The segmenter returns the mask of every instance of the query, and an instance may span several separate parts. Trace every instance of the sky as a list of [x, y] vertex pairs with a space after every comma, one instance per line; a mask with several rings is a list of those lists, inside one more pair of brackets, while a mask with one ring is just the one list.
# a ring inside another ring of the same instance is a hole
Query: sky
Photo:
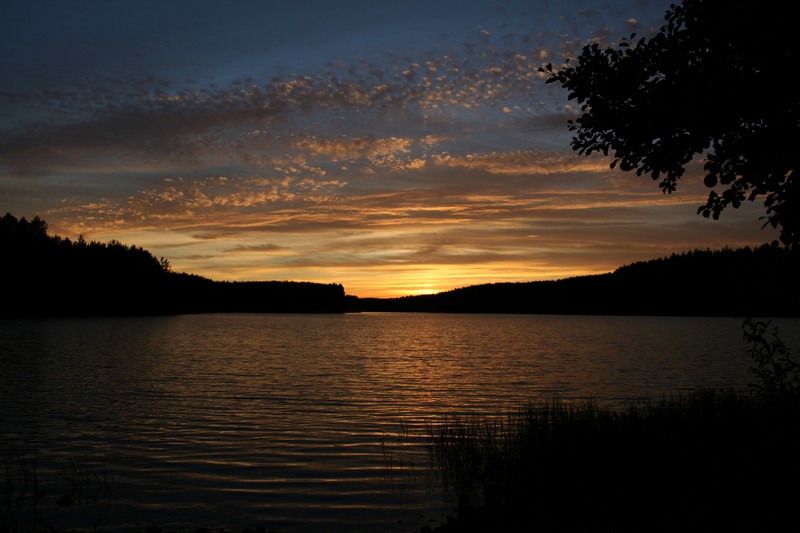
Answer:
[[661, 25], [670, 0], [579, 1], [465, 0], [346, 1], [298, 0], [154, 0], [8, 0], [0, 25], [0, 214], [46, 220], [50, 235], [140, 246], [171, 263], [172, 269], [218, 280], [284, 280], [342, 284], [347, 294], [363, 297], [389, 297], [437, 292], [484, 283], [546, 280], [609, 272], [625, 264], [698, 249], [757, 246], [778, 237], [772, 229], [762, 229], [763, 205], [747, 203], [714, 221], [695, 214], [709, 192], [702, 184], [702, 157], [691, 163], [675, 194], [664, 195], [653, 180], [609, 168], [609, 158], [581, 156], [571, 150], [567, 122], [578, 111], [561, 86], [546, 83], [538, 68], [549, 61], [558, 66], [588, 43], [615, 44], [632, 33], [649, 35]]

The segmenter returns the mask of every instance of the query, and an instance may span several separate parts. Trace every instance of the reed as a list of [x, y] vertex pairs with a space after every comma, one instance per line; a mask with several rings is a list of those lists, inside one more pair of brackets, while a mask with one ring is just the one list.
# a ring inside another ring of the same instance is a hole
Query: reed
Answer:
[[556, 399], [532, 403], [500, 417], [451, 417], [429, 427], [430, 468], [455, 511], [441, 531], [693, 531], [697, 530], [766, 531], [794, 513], [798, 496], [800, 425], [798, 401], [727, 390], [706, 390], [608, 407], [592, 400], [570, 401]]
[[3, 453], [0, 474], [0, 533], [17, 533], [56, 532], [65, 529], [58, 525], [64, 515], [80, 514], [94, 505], [108, 503], [112, 498], [111, 492], [113, 481], [111, 471], [81, 455], [69, 455], [63, 459], [44, 461], [35, 450], [19, 449], [11, 446]]

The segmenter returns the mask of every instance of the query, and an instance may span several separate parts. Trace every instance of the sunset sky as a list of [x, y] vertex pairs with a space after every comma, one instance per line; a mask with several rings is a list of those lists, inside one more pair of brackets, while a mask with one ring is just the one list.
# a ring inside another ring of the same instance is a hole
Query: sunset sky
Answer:
[[384, 297], [436, 292], [479, 283], [540, 280], [611, 271], [620, 265], [695, 249], [752, 246], [776, 239], [775, 231], [760, 228], [764, 205], [749, 203], [712, 221], [695, 214], [708, 193], [699, 178], [703, 160], [696, 161], [673, 195], [663, 195], [653, 180], [609, 168], [609, 159], [582, 157], [571, 151], [566, 121], [575, 113], [562, 88], [545, 84], [538, 67], [576, 56], [586, 42], [615, 43], [632, 32], [645, 36], [661, 25], [669, 1], [641, 0], [607, 1], [334, 1], [330, 0], [132, 1], [11, 0], [5, 3], [0, 23], [0, 214], [43, 218], [55, 236], [135, 244], [169, 260], [174, 270], [221, 280], [286, 280], [342, 283], [348, 295]]

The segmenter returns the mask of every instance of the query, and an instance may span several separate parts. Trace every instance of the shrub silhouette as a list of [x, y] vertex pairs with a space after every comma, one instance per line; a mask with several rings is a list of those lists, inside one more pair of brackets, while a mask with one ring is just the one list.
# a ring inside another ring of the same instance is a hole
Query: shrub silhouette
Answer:
[[761, 383], [751, 383], [751, 387], [763, 395], [784, 398], [796, 398], [800, 392], [800, 363], [791, 358], [791, 351], [779, 336], [777, 327], [771, 327], [771, 321], [756, 321], [748, 317], [742, 324], [744, 341], [750, 345], [747, 351], [755, 363], [751, 370]]

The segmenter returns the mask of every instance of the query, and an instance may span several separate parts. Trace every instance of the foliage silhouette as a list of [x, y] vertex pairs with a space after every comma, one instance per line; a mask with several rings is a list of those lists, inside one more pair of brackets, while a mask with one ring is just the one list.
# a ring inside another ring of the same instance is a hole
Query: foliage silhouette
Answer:
[[584, 47], [574, 66], [568, 61], [557, 70], [550, 63], [540, 70], [549, 75], [547, 83], [559, 82], [580, 105], [581, 114], [567, 125], [575, 134], [570, 145], [581, 154], [601, 153], [614, 156], [610, 167], [652, 176], [666, 194], [675, 191], [679, 179], [696, 154], [706, 153], [704, 185], [712, 189], [705, 204], [697, 212], [716, 220], [727, 206], [739, 207], [743, 201], [764, 197], [766, 226], [780, 227], [780, 239], [785, 245], [796, 246], [800, 241], [800, 154], [795, 147], [800, 134], [800, 95], [786, 76], [800, 56], [800, 40], [796, 39], [794, 18], [787, 3], [767, 6], [755, 0], [688, 0], [670, 6], [660, 31], [648, 39], [632, 35], [617, 46], [603, 49], [596, 43]]
[[750, 385], [761, 394], [770, 397], [796, 399], [800, 393], [800, 363], [792, 358], [791, 351], [779, 336], [777, 327], [771, 327], [770, 321], [763, 321], [747, 318], [742, 325], [744, 340], [750, 345], [748, 352], [755, 364], [751, 369], [755, 376], [761, 381]]
[[168, 260], [155, 257], [141, 247], [125, 245], [117, 241], [106, 243], [87, 241], [81, 236], [74, 241], [47, 234], [47, 223], [35, 216], [30, 222], [23, 217], [19, 219], [8, 213], [0, 221], [0, 276], [5, 296], [0, 317], [41, 316], [138, 315], [207, 312], [344, 312], [344, 290], [341, 285], [283, 281], [253, 282], [218, 282], [198, 276], [173, 272]]

